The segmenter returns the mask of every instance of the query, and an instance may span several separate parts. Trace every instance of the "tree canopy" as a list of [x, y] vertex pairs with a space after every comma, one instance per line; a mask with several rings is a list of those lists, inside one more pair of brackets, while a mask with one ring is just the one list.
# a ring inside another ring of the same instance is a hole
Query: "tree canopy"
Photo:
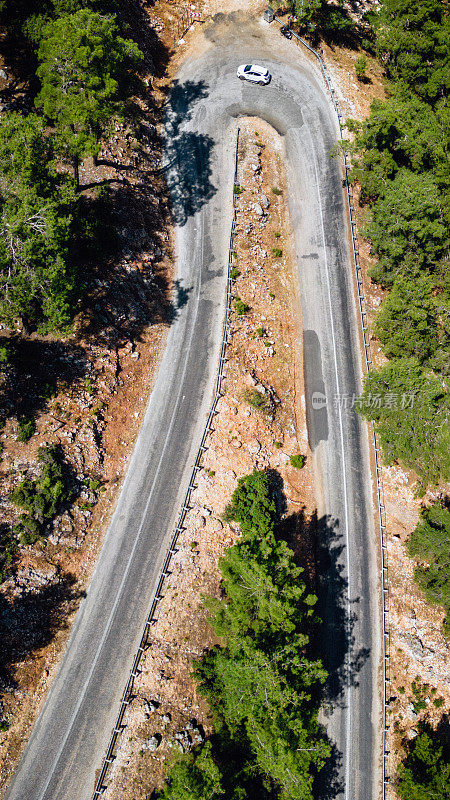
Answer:
[[450, 761], [448, 755], [448, 744], [445, 748], [434, 731], [424, 731], [414, 738], [408, 749], [407, 757], [398, 769], [396, 784], [397, 791], [402, 800], [450, 800]]
[[402, 168], [391, 182], [387, 184], [383, 194], [373, 205], [371, 219], [365, 230], [372, 243], [372, 251], [377, 257], [376, 265], [371, 270], [371, 275], [384, 286], [391, 286], [397, 276], [410, 275], [417, 275], [422, 271], [432, 271], [437, 269], [446, 251], [448, 244], [448, 229], [444, 222], [440, 192], [429, 172], [418, 174]]
[[[386, 100], [373, 102], [369, 117], [363, 122], [349, 121], [348, 128], [356, 134], [351, 145], [352, 161], [351, 179], [361, 184], [361, 202], [369, 205], [364, 234], [369, 240], [375, 261], [369, 272], [372, 279], [389, 290], [373, 329], [391, 363], [367, 376], [360, 408], [366, 417], [374, 419], [385, 458], [390, 463], [398, 459], [407, 467], [415, 469], [424, 485], [447, 479], [450, 471], [447, 449], [450, 442], [448, 384], [450, 361], [448, 321], [450, 221], [450, 117], [446, 96], [450, 50], [449, 23], [443, 0], [383, 0], [376, 22], [378, 51], [391, 79]], [[397, 407], [392, 398], [414, 397], [411, 405]], [[372, 398], [382, 396], [381, 406], [374, 403]]]
[[378, 50], [387, 68], [389, 76], [404, 83], [416, 93], [433, 101], [443, 97], [448, 90], [450, 82], [448, 51], [450, 36], [449, 20], [445, 2], [441, 0], [383, 0], [380, 7], [377, 41]]
[[34, 115], [24, 116], [12, 113], [4, 116], [0, 122], [0, 283], [1, 287], [0, 316], [9, 323], [18, 317], [23, 317], [29, 322], [53, 329], [65, 328], [70, 318], [70, 300], [75, 275], [69, 263], [68, 255], [73, 215], [77, 204], [72, 181], [55, 172], [51, 140], [43, 134], [43, 121]]
[[408, 553], [426, 564], [420, 564], [415, 570], [415, 580], [425, 593], [429, 602], [443, 606], [447, 614], [444, 628], [446, 635], [450, 637], [450, 576], [449, 565], [450, 543], [450, 513], [449, 508], [439, 502], [437, 502], [428, 508], [422, 510], [419, 522], [408, 541]]
[[398, 460], [407, 468], [414, 469], [425, 482], [437, 483], [450, 480], [450, 430], [448, 424], [450, 405], [450, 398], [442, 384], [441, 379], [430, 371], [424, 371], [416, 358], [403, 358], [392, 360], [382, 368], [371, 370], [365, 379], [363, 392], [360, 399], [359, 410], [367, 419], [373, 419], [386, 462], [391, 464]]
[[376, 320], [374, 331], [383, 346], [383, 351], [388, 358], [399, 358], [411, 356], [415, 357], [421, 362], [429, 360], [435, 353], [438, 347], [438, 303], [433, 295], [433, 288], [430, 279], [420, 274], [415, 277], [401, 277], [396, 279], [388, 295]]
[[55, 141], [58, 147], [74, 161], [75, 167], [80, 159], [98, 153], [100, 137], [105, 127], [121, 106], [119, 99], [119, 85], [125, 74], [127, 66], [143, 57], [134, 41], [120, 37], [115, 17], [97, 13], [84, 8], [72, 14], [64, 14], [44, 26], [38, 52], [40, 65], [36, 71], [41, 83], [41, 89], [36, 99], [36, 106], [42, 109], [46, 117], [54, 123], [56, 132]]

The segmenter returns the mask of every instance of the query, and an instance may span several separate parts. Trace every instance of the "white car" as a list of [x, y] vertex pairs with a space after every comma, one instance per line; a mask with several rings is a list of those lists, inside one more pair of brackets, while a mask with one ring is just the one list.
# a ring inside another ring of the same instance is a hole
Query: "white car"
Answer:
[[240, 80], [244, 80], [263, 85], [267, 84], [271, 81], [271, 76], [268, 70], [261, 66], [253, 64], [240, 65], [237, 71], [237, 76]]

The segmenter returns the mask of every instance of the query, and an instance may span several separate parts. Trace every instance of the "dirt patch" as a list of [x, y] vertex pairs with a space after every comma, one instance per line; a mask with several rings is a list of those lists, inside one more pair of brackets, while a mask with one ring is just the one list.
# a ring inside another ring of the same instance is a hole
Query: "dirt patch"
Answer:
[[[188, 750], [212, 731], [212, 721], [206, 702], [199, 696], [191, 676], [192, 660], [215, 642], [200, 600], [202, 594], [218, 595], [220, 582], [217, 559], [238, 537], [237, 527], [221, 521], [221, 514], [239, 478], [256, 468], [269, 470], [288, 503], [282, 513], [286, 532], [313, 578], [314, 566], [312, 534], [307, 523], [314, 511], [313, 472], [307, 441], [304, 400], [299, 289], [291, 226], [285, 202], [285, 179], [281, 140], [269, 126], [259, 120], [245, 120], [240, 134], [234, 274], [234, 301], [241, 300], [249, 309], [232, 317], [232, 339], [228, 347], [226, 377], [221, 398], [189, 514], [159, 608], [159, 618], [137, 687], [126, 721], [127, 725], [109, 781], [105, 797], [140, 800], [148, 797], [154, 787], [160, 786], [175, 751]], [[306, 454], [305, 467], [296, 470], [290, 463], [290, 455]]]

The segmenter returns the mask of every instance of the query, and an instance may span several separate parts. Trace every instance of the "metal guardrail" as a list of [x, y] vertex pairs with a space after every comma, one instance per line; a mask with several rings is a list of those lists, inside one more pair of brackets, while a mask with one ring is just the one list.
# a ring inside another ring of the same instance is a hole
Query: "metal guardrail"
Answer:
[[[380, 451], [373, 423], [371, 423], [374, 451], [374, 456], [376, 475], [376, 485], [380, 540], [382, 603], [382, 635], [383, 686], [382, 723], [383, 727], [382, 742], [383, 751], [382, 756], [382, 799], [386, 799], [386, 788], [389, 782], [388, 763], [389, 752], [386, 741], [388, 726], [387, 722], [388, 688], [390, 682], [389, 649], [389, 594], [386, 529], [386, 520]], [[353, 194], [348, 178], [349, 166], [347, 154], [343, 149], [343, 159], [345, 174], [345, 183], [351, 233], [353, 260], [355, 269], [358, 297], [358, 302], [361, 324], [364, 348], [366, 370], [369, 371], [372, 364], [368, 334], [367, 316], [360, 263], [353, 204]], [[292, 35], [309, 51], [315, 56], [319, 63], [321, 70], [330, 93], [332, 102], [338, 118], [340, 139], [344, 142], [343, 131], [343, 119], [328, 70], [320, 54], [292, 30]], [[275, 15], [275, 19], [279, 24], [284, 24], [280, 18]]]
[[96, 800], [107, 788], [105, 781], [111, 765], [115, 757], [115, 753], [120, 735], [125, 727], [124, 718], [126, 710], [133, 697], [133, 690], [143, 655], [149, 646], [149, 632], [157, 620], [156, 613], [159, 603], [163, 597], [162, 592], [172, 557], [177, 551], [177, 543], [180, 533], [184, 530], [183, 525], [186, 516], [190, 508], [191, 495], [197, 485], [196, 481], [197, 475], [202, 466], [203, 453], [207, 449], [206, 441], [212, 430], [212, 422], [216, 412], [217, 404], [221, 396], [221, 387], [224, 376], [225, 355], [230, 331], [230, 322], [232, 287], [231, 271], [233, 264], [234, 241], [236, 222], [236, 197], [235, 188], [237, 177], [239, 136], [240, 129], [238, 127], [236, 138], [233, 189], [233, 217], [230, 236], [228, 257], [226, 303], [218, 371], [214, 389], [214, 397], [191, 474], [190, 479], [176, 528], [171, 540], [164, 562], [144, 629], [121, 701], [119, 711], [92, 798]]

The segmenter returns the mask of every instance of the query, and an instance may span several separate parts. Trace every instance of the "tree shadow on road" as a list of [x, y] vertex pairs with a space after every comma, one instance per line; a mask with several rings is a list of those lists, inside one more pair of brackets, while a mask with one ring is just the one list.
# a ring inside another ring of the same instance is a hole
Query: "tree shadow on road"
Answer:
[[194, 106], [208, 96], [208, 87], [204, 81], [181, 83], [176, 80], [166, 102], [165, 115], [166, 141], [164, 164], [164, 170], [171, 201], [173, 220], [179, 225], [183, 225], [215, 194], [216, 189], [211, 182], [211, 157], [214, 141], [210, 136], [181, 128], [192, 118]]
[[[358, 676], [371, 651], [365, 647], [357, 648], [354, 632], [355, 623], [357, 619], [359, 598], [352, 598], [349, 610], [347, 597], [348, 583], [344, 568], [344, 540], [337, 521], [325, 516], [316, 520], [316, 549], [318, 612], [321, 621], [315, 645], [317, 656], [321, 658], [330, 677], [324, 688], [324, 699], [325, 717], [328, 709], [345, 704], [345, 690], [349, 683], [353, 687], [358, 686]], [[337, 797], [343, 790], [339, 769], [341, 755], [335, 746], [332, 755], [317, 781], [316, 796], [319, 800]]]

